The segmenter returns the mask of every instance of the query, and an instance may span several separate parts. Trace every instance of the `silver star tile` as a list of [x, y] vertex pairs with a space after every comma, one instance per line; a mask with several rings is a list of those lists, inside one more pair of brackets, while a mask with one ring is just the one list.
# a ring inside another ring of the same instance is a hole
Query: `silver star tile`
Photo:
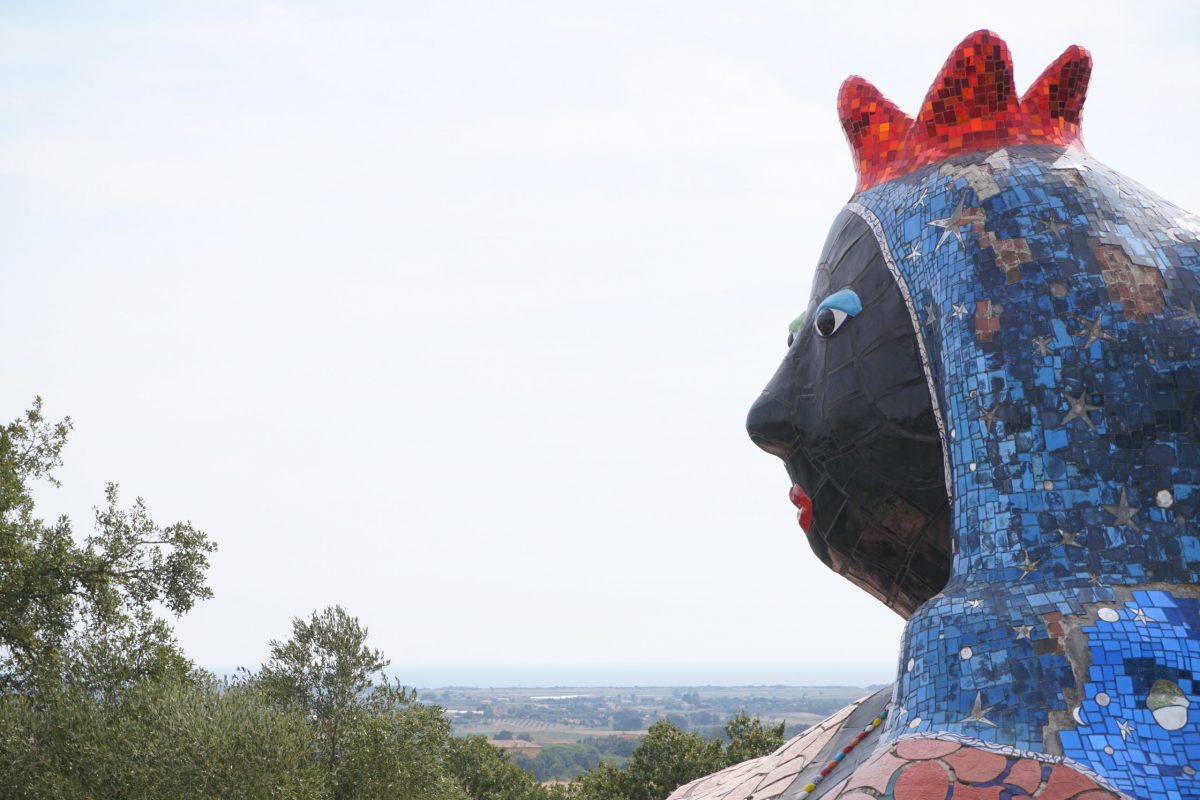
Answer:
[[989, 720], [986, 716], [996, 706], [990, 706], [985, 708], [982, 706], [981, 693], [977, 691], [970, 714], [959, 722], [961, 724], [974, 723], [985, 724], [992, 727], [996, 727], [995, 723]]
[[1167, 236], [1176, 243], [1181, 244], [1193, 244], [1194, 240], [1190, 241], [1180, 238], [1180, 233], [1187, 233], [1186, 229], [1174, 226], [1165, 229]]
[[965, 195], [961, 195], [955, 209], [950, 217], [932, 221], [927, 224], [943, 229], [942, 233], [935, 247], [935, 254], [948, 237], [954, 235], [961, 246], [963, 242], [960, 230], [961, 226], [973, 222], [970, 218], [963, 214]]
[[1069, 401], [1069, 408], [1067, 413], [1061, 421], [1059, 426], [1065, 426], [1075, 419], [1081, 419], [1093, 433], [1097, 430], [1095, 425], [1090, 418], [1090, 412], [1100, 410], [1099, 406], [1092, 405], [1086, 402], [1086, 392], [1081, 392], [1078, 397], [1074, 397], [1069, 393], [1063, 392]]
[[1054, 351], [1050, 344], [1052, 337], [1046, 336], [1036, 337], [1033, 339], [1035, 352], [1040, 356], [1048, 356], [1055, 352]]
[[1052, 169], [1061, 170], [1089, 171], [1089, 167], [1084, 161], [1085, 157], [1075, 149], [1069, 147], [1052, 165]]
[[961, 319], [969, 314], [966, 303], [956, 303], [952, 305], [952, 311], [951, 315], [956, 319]]
[[1026, 625], [1015, 626], [1011, 628], [1016, 634], [1015, 641], [1023, 640], [1031, 640], [1032, 626], [1026, 624]]
[[1134, 518], [1141, 508], [1128, 505], [1127, 491], [1123, 486], [1120, 495], [1120, 500], [1119, 504], [1107, 504], [1103, 505], [1104, 510], [1114, 517], [1113, 526], [1127, 525], [1135, 530], [1140, 530], [1139, 526]]
[[980, 420], [984, 425], [986, 432], [991, 434], [993, 425], [998, 421], [998, 414], [999, 404], [997, 404], [986, 410], [980, 416]]
[[909, 254], [905, 258], [911, 261], [914, 261], [922, 257], [922, 254], [919, 249], [918, 245], [914, 242], [911, 246], [911, 250]]
[[1018, 579], [1019, 582], [1029, 575], [1037, 570], [1040, 564], [1041, 559], [1035, 560], [1031, 560], [1029, 554], [1025, 553], [1025, 562], [1016, 566], [1021, 570], [1021, 574]]
[[1197, 312], [1194, 299], [1189, 300], [1189, 307], [1186, 309], [1181, 309], [1174, 317], [1174, 319], [1188, 319], [1200, 325], [1200, 312]]
[[1057, 531], [1060, 536], [1060, 541], [1053, 546], [1071, 547], [1082, 548], [1083, 546], [1076, 541], [1079, 534], [1078, 532], [1069, 532], [1059, 528]]
[[1153, 622], [1154, 620], [1139, 607], [1132, 607], [1131, 610], [1134, 616], [1134, 620], [1139, 623], [1146, 624]]
[[925, 324], [927, 327], [931, 327], [937, 322], [937, 312], [934, 303], [931, 301], [925, 305], [924, 309], [926, 316], [926, 320]]
[[1083, 317], [1077, 315], [1073, 315], [1079, 321], [1084, 324], [1084, 328], [1074, 334], [1077, 336], [1086, 336], [1086, 340], [1083, 346], [1085, 349], [1095, 342], [1103, 340], [1116, 341], [1115, 337], [1103, 330], [1102, 318], [1102, 314], [1098, 313], [1095, 320], [1089, 320]]
[[1043, 230], [1049, 232], [1056, 239], [1060, 239], [1062, 231], [1072, 229], [1072, 224], [1059, 222], [1052, 216], [1047, 219], [1041, 219], [1037, 220], [1043, 225]]
[[1136, 737], [1134, 724], [1124, 720], [1118, 720], [1118, 728], [1123, 741], [1132, 736]]
[[1006, 148], [1002, 148], [993, 152], [983, 161], [984, 165], [992, 170], [1007, 170], [1010, 166], [1010, 158]]

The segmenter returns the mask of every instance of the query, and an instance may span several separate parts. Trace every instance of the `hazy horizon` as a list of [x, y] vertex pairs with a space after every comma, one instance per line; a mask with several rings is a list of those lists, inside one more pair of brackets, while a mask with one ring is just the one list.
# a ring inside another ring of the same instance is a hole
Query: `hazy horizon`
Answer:
[[[641, 688], [658, 687], [845, 686], [862, 687], [892, 683], [895, 676], [895, 663], [873, 662], [838, 664], [823, 663], [761, 664], [735, 663], [699, 664], [551, 664], [547, 665], [483, 664], [420, 665], [415, 667], [393, 664], [383, 672], [405, 685], [428, 690], [456, 687], [505, 688], [576, 688], [599, 687]], [[205, 668], [218, 676], [235, 675], [239, 667], [225, 665]], [[255, 671], [257, 665], [240, 665]]]

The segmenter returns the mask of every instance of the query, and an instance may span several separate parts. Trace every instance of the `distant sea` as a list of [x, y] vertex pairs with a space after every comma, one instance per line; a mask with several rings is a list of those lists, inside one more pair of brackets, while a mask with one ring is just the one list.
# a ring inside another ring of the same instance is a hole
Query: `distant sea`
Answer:
[[[865, 686], [891, 683], [896, 677], [896, 664], [892, 662], [726, 664], [680, 663], [581, 664], [404, 664], [393, 662], [386, 673], [406, 685], [421, 688], [439, 688], [453, 686], [488, 688], [548, 687], [751, 686]], [[211, 668], [218, 675], [233, 674], [234, 668]]]

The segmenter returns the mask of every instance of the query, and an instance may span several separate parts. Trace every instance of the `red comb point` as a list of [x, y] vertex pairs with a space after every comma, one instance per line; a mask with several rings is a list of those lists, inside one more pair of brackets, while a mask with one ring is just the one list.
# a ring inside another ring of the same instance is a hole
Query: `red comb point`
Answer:
[[958, 153], [1022, 144], [1080, 144], [1080, 118], [1091, 68], [1091, 58], [1085, 49], [1073, 45], [1042, 74], [1020, 100], [1015, 93], [1011, 55], [1004, 41], [992, 31], [982, 30], [969, 35], [952, 52], [928, 92], [915, 121], [863, 79], [853, 75], [842, 84], [838, 100], [839, 116], [855, 156], [858, 192]]
[[890, 165], [895, 163], [903, 143], [907, 139], [913, 120], [889, 100], [884, 97], [876, 87], [858, 76], [851, 76], [842, 85], [838, 97], [839, 113], [843, 128], [855, 154], [857, 169], [860, 175], [873, 169], [883, 174], [887, 173]]
[[1021, 99], [1021, 109], [1030, 132], [1045, 137], [1046, 142], [1067, 145], [1079, 142], [1081, 115], [1092, 67], [1091, 57], [1087, 50], [1077, 45], [1072, 45], [1036, 79]]

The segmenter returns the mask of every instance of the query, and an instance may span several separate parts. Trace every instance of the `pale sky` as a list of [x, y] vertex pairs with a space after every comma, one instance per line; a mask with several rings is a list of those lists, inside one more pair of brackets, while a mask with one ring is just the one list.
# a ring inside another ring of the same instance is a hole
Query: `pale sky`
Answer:
[[509, 682], [565, 682], [621, 664], [629, 682], [669, 681], [685, 663], [689, 680], [804, 683], [854, 662], [890, 681], [902, 623], [892, 612], [817, 562], [796, 524], [782, 463], [752, 447], [742, 428], [746, 412], [784, 354], [787, 323], [806, 305], [810, 274], [830, 223], [853, 189], [854, 171], [834, 110], [839, 82], [860, 73], [912, 113], [953, 45], [983, 26], [1009, 41], [1020, 92], [1070, 43], [1084, 44], [1096, 59], [1083, 133], [1094, 156], [1186, 208], [1200, 210], [1195, 156], [1200, 17], [1184, 3], [840, 3], [170, 3], [6, 3], [0, 10], [0, 194], [6, 354], [0, 416], [13, 419], [40, 393], [52, 415], [75, 418], [60, 489], [40, 492], [45, 517], [68, 512], [84, 535], [107, 480], [146, 500], [159, 522], [189, 519], [220, 543], [208, 577], [216, 595], [176, 623], [182, 646], [202, 666], [258, 665], [295, 616], [338, 602], [363, 620], [403, 681], [430, 686], [481, 664]]

